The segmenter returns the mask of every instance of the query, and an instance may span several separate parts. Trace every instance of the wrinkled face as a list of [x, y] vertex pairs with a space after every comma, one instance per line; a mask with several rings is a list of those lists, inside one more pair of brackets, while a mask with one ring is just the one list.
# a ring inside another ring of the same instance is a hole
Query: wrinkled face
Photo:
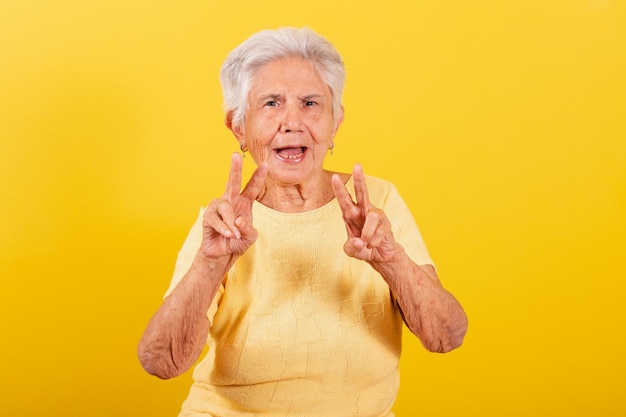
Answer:
[[248, 98], [248, 105], [244, 122], [238, 126], [230, 126], [241, 144], [247, 146], [256, 163], [269, 162], [269, 177], [279, 185], [293, 185], [302, 184], [322, 173], [323, 160], [340, 124], [343, 120], [343, 114], [333, 117], [331, 91], [312, 64], [300, 58], [286, 58], [272, 61], [266, 64], [259, 70], [254, 78]]

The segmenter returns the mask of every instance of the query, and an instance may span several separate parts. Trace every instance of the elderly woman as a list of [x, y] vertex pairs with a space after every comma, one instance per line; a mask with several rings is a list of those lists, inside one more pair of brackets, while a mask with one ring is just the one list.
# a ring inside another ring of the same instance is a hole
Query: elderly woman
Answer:
[[343, 120], [342, 93], [345, 75], [342, 59], [332, 45], [309, 29], [285, 29], [258, 32], [230, 53], [220, 72], [226, 111], [225, 121], [244, 153], [248, 150], [258, 167], [242, 190], [242, 156], [234, 154], [225, 193], [203, 210], [180, 251], [171, 285], [162, 304], [149, 323], [139, 345], [138, 355], [145, 370], [161, 378], [172, 378], [190, 369], [208, 343], [208, 352], [193, 371], [194, 382], [180, 416], [390, 416], [399, 386], [399, 363], [403, 321], [429, 351], [446, 352], [461, 345], [468, 324], [461, 305], [442, 286], [410, 211], [391, 182], [365, 175], [358, 164], [351, 174], [326, 171], [322, 165]]

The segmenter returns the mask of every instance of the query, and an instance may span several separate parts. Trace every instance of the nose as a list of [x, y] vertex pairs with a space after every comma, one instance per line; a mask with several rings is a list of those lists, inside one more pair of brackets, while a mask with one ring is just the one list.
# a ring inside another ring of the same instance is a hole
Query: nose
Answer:
[[281, 131], [285, 133], [288, 132], [299, 132], [303, 130], [303, 122], [302, 118], [301, 109], [296, 105], [288, 105], [290, 106], [285, 106], [285, 108], [281, 125]]

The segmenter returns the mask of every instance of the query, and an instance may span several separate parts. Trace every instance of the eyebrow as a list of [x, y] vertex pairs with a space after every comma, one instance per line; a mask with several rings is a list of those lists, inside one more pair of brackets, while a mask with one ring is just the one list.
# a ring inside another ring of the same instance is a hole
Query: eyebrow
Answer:
[[[280, 94], [264, 94], [264, 95], [257, 97], [259, 98], [255, 101], [261, 102], [265, 101], [269, 99], [273, 100], [277, 100], [281, 98], [283, 96]], [[324, 94], [312, 93], [313, 94], [309, 94], [302, 96], [298, 97], [298, 99], [305, 101], [312, 99], [317, 99], [325, 97], [325, 95]]]
[[309, 94], [299, 98], [302, 99], [300, 100], [307, 101], [313, 99], [317, 99], [322, 98], [326, 95], [322, 94]]
[[273, 100], [277, 100], [282, 96], [279, 94], [264, 94], [266, 95], [259, 96], [257, 100], [258, 102], [262, 102], [267, 100], [269, 99]]

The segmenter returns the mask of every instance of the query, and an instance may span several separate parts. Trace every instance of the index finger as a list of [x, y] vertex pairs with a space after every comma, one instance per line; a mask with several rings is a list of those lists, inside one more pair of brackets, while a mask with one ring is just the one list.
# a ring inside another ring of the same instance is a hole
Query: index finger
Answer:
[[358, 206], [362, 208], [367, 212], [367, 210], [371, 205], [369, 198], [365, 177], [361, 164], [356, 164], [353, 171], [353, 179], [355, 194], [356, 202]]
[[345, 215], [349, 212], [351, 208], [354, 208], [354, 203], [350, 195], [345, 186], [338, 175], [334, 174], [331, 178], [331, 184], [335, 195], [342, 211]]
[[242, 169], [243, 163], [241, 155], [238, 153], [233, 153], [231, 161], [231, 166], [228, 179], [225, 193], [225, 197], [232, 202], [239, 194], [241, 189], [242, 177]]

